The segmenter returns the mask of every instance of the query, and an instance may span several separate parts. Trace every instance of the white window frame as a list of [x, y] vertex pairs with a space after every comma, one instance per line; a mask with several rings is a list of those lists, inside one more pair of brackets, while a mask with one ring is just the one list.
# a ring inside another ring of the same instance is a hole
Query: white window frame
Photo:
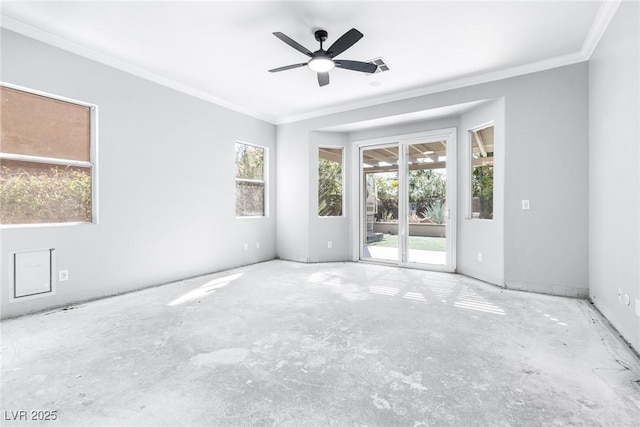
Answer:
[[[467, 147], [466, 149], [468, 154], [466, 159], [467, 167], [466, 166], [468, 176], [466, 193], [466, 219], [476, 221], [493, 221], [493, 218], [485, 218], [473, 217], [473, 174], [474, 170], [473, 159], [473, 132], [488, 128], [493, 126], [495, 131], [495, 127], [494, 120], [492, 120], [470, 128], [467, 131]], [[494, 148], [493, 163], [495, 168], [495, 133], [494, 136]], [[495, 169], [494, 170], [494, 191], [493, 198], [495, 203]]]
[[[346, 216], [346, 202], [345, 191], [346, 179], [345, 181], [346, 172], [346, 150], [344, 146], [334, 145], [319, 145], [317, 151], [318, 159], [317, 157], [316, 179], [317, 183], [316, 196], [316, 214], [318, 218], [342, 218]], [[319, 176], [318, 172], [319, 172], [320, 157], [319, 152], [321, 148], [334, 149], [341, 149], [342, 151], [341, 159], [342, 171], [341, 177], [342, 181], [342, 192], [341, 196], [342, 202], [342, 211], [341, 215], [325, 216], [319, 215]]]
[[[241, 144], [262, 149], [263, 151], [263, 179], [261, 180], [239, 178], [235, 177], [234, 183], [240, 182], [255, 183], [262, 183], [264, 190], [264, 205], [263, 207], [264, 215], [256, 215], [238, 216], [236, 211], [235, 219], [248, 219], [265, 218], [269, 217], [269, 185], [268, 181], [269, 173], [269, 169], [268, 165], [269, 161], [269, 152], [268, 147], [257, 144], [247, 142], [240, 140], [236, 140], [234, 144], [234, 167], [237, 160], [235, 156], [235, 144]], [[237, 191], [234, 196], [237, 200]], [[235, 210], [235, 202], [234, 204], [234, 212]]]
[[65, 159], [26, 155], [0, 152], [0, 159], [59, 165], [65, 166], [89, 168], [91, 175], [92, 220], [89, 222], [70, 222], [23, 224], [0, 224], [0, 228], [15, 228], [38, 227], [65, 226], [72, 226], [92, 224], [98, 224], [98, 139], [98, 106], [93, 104], [33, 89], [1, 81], [0, 86], [48, 98], [73, 104], [89, 108], [90, 116], [90, 121], [89, 125], [90, 129], [90, 161], [85, 161], [69, 160]]

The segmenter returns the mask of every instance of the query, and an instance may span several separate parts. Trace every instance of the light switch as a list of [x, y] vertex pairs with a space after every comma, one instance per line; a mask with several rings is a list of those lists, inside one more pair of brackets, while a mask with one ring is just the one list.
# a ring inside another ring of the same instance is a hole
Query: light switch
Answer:
[[530, 201], [528, 200], [522, 200], [522, 209], [525, 210], [529, 210], [530, 208]]

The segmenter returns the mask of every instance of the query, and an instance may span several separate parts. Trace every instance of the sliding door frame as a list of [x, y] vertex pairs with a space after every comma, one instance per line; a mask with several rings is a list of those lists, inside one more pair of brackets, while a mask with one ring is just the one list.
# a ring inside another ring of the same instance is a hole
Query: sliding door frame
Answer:
[[437, 130], [352, 141], [352, 204], [351, 208], [352, 252], [352, 260], [358, 262], [371, 262], [361, 260], [361, 253], [363, 242], [363, 228], [361, 223], [364, 213], [363, 186], [362, 149], [372, 147], [394, 144], [398, 144], [398, 173], [400, 178], [399, 199], [399, 218], [407, 218], [408, 197], [407, 184], [408, 171], [405, 156], [405, 146], [419, 142], [443, 140], [447, 146], [447, 207], [448, 215], [446, 229], [446, 260], [445, 265], [426, 264], [403, 262], [407, 248], [406, 242], [408, 227], [399, 222], [399, 255], [400, 259], [396, 264], [400, 266], [425, 269], [437, 271], [454, 272], [456, 268], [457, 208], [458, 191], [457, 184], [457, 128], [447, 128]]

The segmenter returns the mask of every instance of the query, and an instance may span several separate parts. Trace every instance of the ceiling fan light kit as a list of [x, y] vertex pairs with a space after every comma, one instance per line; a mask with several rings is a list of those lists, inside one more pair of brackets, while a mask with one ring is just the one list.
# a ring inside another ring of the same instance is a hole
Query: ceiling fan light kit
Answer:
[[325, 30], [317, 30], [314, 34], [316, 40], [320, 43], [320, 47], [317, 51], [313, 52], [298, 43], [281, 32], [274, 32], [273, 34], [288, 45], [311, 58], [308, 62], [289, 65], [269, 70], [269, 72], [278, 72], [301, 67], [306, 66], [311, 70], [317, 72], [318, 82], [321, 87], [329, 84], [329, 71], [336, 67], [354, 71], [369, 73], [374, 73], [377, 69], [377, 65], [372, 63], [349, 60], [334, 60], [334, 58], [352, 46], [364, 36], [357, 29], [353, 28], [344, 34], [337, 40], [325, 51], [323, 48], [323, 42], [326, 41], [328, 35]]
[[313, 58], [309, 61], [307, 65], [310, 70], [317, 72], [327, 72], [335, 68], [335, 64], [331, 58], [324, 56], [318, 56]]

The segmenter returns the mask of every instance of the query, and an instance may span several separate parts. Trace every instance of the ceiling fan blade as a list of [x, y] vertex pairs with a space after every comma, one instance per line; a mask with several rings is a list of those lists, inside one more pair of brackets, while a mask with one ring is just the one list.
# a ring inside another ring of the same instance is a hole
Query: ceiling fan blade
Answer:
[[317, 74], [319, 86], [321, 86], [321, 87], [329, 84], [329, 73], [327, 72], [318, 72]]
[[294, 64], [286, 66], [276, 68], [268, 70], [270, 72], [276, 72], [283, 71], [296, 68], [302, 67], [307, 65], [307, 63], [297, 63], [299, 64]]
[[312, 55], [311, 51], [284, 34], [280, 32], [273, 32], [273, 36], [274, 35], [281, 40], [290, 46], [304, 54], [311, 57]]
[[374, 73], [377, 68], [376, 64], [364, 62], [348, 60], [337, 60], [333, 62], [335, 62], [335, 66], [340, 68], [368, 73]]
[[332, 58], [338, 55], [348, 49], [363, 37], [363, 34], [356, 29], [352, 28], [332, 44], [327, 51], [328, 56]]

